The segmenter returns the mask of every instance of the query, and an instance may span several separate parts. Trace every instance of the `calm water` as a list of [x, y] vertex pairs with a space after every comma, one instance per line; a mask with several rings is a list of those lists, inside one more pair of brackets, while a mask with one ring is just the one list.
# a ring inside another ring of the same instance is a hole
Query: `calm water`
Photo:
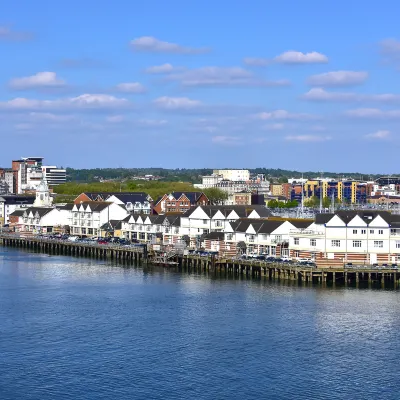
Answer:
[[221, 279], [153, 270], [120, 267], [88, 260], [11, 251], [0, 248], [0, 400], [95, 399], [340, 399], [399, 399], [400, 314], [399, 309], [400, 292], [387, 290], [331, 289], [289, 286], [266, 282]]

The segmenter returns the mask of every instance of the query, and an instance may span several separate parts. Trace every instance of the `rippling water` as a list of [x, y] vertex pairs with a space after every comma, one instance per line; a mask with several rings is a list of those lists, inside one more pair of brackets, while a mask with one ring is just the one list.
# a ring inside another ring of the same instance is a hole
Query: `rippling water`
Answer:
[[398, 380], [400, 348], [399, 292], [387, 290], [301, 287], [264, 281], [215, 279], [197, 275], [180, 274], [157, 269], [125, 268], [92, 260], [10, 251], [0, 248], [0, 400], [95, 399], [324, 399], [400, 399], [400, 384]]

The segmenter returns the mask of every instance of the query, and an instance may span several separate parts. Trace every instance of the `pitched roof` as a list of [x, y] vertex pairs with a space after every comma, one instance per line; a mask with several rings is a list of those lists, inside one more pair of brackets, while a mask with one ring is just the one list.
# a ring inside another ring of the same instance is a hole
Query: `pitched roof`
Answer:
[[58, 206], [56, 206], [57, 209], [62, 210], [67, 210], [71, 211], [75, 205], [76, 204], [70, 203], [67, 204]]
[[325, 224], [336, 215], [347, 225], [354, 217], [358, 216], [362, 219], [367, 223], [371, 222], [374, 219], [379, 215], [382, 218], [388, 223], [397, 222], [400, 217], [387, 211], [373, 210], [348, 210], [342, 211], [336, 211], [335, 215], [331, 213], [327, 214], [317, 214], [315, 220], [317, 224]]
[[85, 211], [89, 206], [91, 210], [93, 212], [99, 212], [105, 209], [113, 203], [109, 202], [97, 201], [90, 201], [86, 202], [84, 202], [75, 205], [79, 208], [81, 207], [82, 205]]
[[245, 218], [255, 209], [259, 214], [263, 214], [259, 216], [267, 217], [271, 215], [271, 212], [263, 205], [208, 205], [204, 206], [199, 206], [191, 207], [183, 216], [188, 217], [199, 207], [211, 218], [219, 211], [226, 217], [233, 211], [235, 211], [239, 217]]
[[173, 192], [169, 194], [171, 195], [177, 200], [183, 195], [184, 195], [188, 198], [191, 203], [191, 204], [195, 204], [203, 193], [201, 192]]
[[117, 230], [121, 229], [122, 223], [122, 221], [120, 220], [111, 220], [107, 222], [100, 227], [101, 230], [106, 230], [108, 231], [113, 230]]
[[248, 219], [241, 219], [231, 223], [233, 230], [239, 232], [246, 232], [250, 225], [253, 226], [254, 230], [258, 233], [270, 234], [283, 224], [283, 223], [287, 221], [281, 220], [282, 221], [272, 220]]
[[117, 193], [112, 193], [107, 196], [106, 200], [107, 200], [112, 196], [114, 196], [124, 203], [134, 203], [138, 202], [141, 203], [152, 200], [150, 196], [147, 193], [143, 192], [119, 192]]
[[30, 207], [26, 209], [27, 214], [29, 214], [31, 211], [35, 216], [36, 214], [36, 213], [41, 217], [42, 217], [55, 209], [55, 208], [36, 207], [35, 207]]
[[118, 197], [121, 195], [141, 195], [148, 196], [148, 194], [144, 192], [84, 192], [80, 194], [83, 194], [87, 196], [87, 197], [93, 201], [96, 201], [97, 198], [100, 198], [104, 200], [113, 195]]
[[25, 209], [18, 209], [16, 210], [9, 215], [10, 216], [23, 216]]
[[4, 201], [6, 205], [7, 204], [9, 205], [18, 204], [33, 204], [35, 200], [35, 196], [12, 195], [1, 195], [0, 197], [0, 201]]

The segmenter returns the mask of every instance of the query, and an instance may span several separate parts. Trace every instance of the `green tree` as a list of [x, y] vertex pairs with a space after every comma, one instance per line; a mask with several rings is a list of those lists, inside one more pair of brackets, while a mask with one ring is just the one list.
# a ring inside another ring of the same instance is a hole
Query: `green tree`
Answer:
[[217, 188], [209, 188], [204, 190], [204, 192], [208, 198], [210, 202], [211, 205], [220, 205], [224, 203], [228, 198], [228, 193]]

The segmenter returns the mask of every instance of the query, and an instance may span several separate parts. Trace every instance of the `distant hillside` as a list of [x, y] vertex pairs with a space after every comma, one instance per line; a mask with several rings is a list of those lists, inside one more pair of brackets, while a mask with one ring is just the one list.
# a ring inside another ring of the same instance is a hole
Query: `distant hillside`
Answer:
[[[87, 182], [97, 182], [101, 180], [131, 180], [135, 177], [147, 175], [159, 176], [161, 180], [171, 182], [180, 182], [201, 183], [201, 176], [212, 174], [212, 169], [183, 169], [143, 168], [107, 168], [85, 169], [79, 169], [67, 168], [68, 181]], [[265, 174], [269, 179], [274, 180], [284, 181], [288, 178], [299, 178], [303, 175], [308, 178], [315, 178], [320, 176], [321, 172], [310, 171], [298, 172], [300, 171], [268, 168], [257, 168], [253, 169], [249, 169], [251, 173], [258, 174]], [[350, 177], [360, 180], [372, 180], [378, 178], [381, 174], [368, 175], [355, 172], [324, 172], [322, 176], [335, 178]]]

